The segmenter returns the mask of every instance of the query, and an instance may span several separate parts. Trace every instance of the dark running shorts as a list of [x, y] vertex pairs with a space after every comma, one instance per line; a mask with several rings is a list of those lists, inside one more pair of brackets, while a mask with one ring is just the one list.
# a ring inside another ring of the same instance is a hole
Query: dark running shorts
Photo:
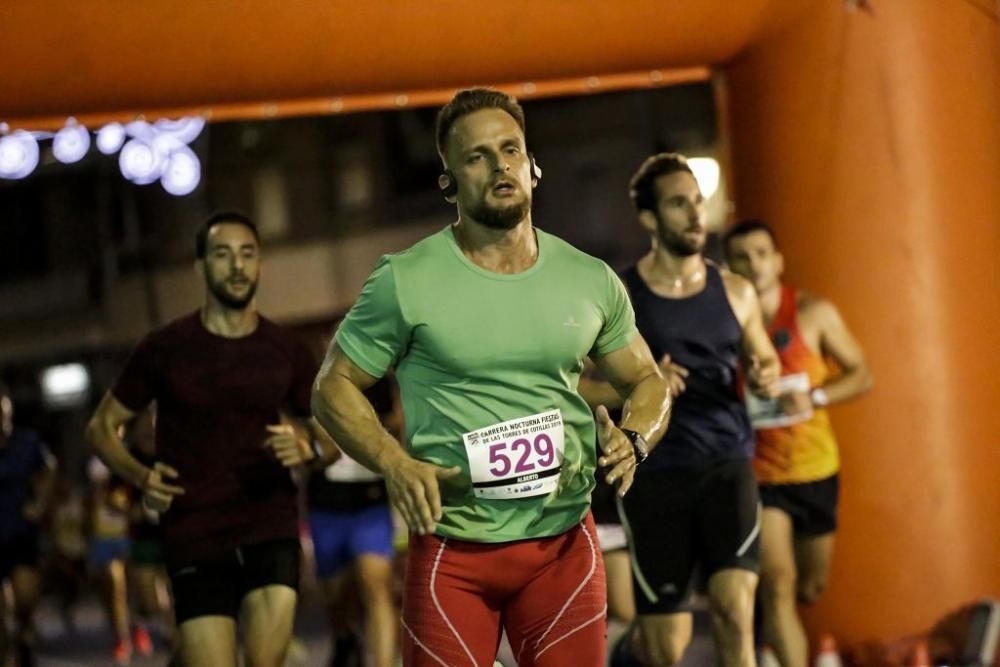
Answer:
[[194, 618], [205, 616], [228, 616], [237, 619], [243, 598], [253, 590], [271, 585], [284, 585], [298, 591], [301, 553], [299, 541], [284, 539], [243, 546], [218, 557], [179, 567], [169, 573], [174, 598], [177, 625]]
[[0, 539], [0, 582], [10, 576], [14, 569], [21, 566], [34, 568], [38, 566], [40, 553], [39, 548], [39, 532], [35, 529], [30, 529], [8, 539]]
[[639, 469], [631, 489], [620, 504], [631, 553], [636, 606], [638, 614], [664, 614], [685, 611], [696, 568], [707, 582], [717, 571], [736, 568], [757, 572], [759, 567], [760, 506], [757, 483], [749, 460], [735, 460], [695, 469]]
[[837, 527], [837, 513], [839, 493], [839, 475], [834, 475], [828, 478], [813, 482], [794, 484], [760, 485], [761, 502], [765, 508], [776, 508], [785, 512], [792, 520], [795, 534], [805, 536], [818, 536], [834, 532]]

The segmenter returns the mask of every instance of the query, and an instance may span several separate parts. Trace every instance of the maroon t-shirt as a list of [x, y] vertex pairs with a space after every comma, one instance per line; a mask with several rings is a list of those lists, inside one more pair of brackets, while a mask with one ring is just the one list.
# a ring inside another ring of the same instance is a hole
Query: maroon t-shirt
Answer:
[[147, 335], [136, 347], [111, 392], [117, 400], [136, 413], [153, 401], [157, 402], [156, 433], [156, 459], [175, 467], [185, 494], [176, 497], [161, 521], [169, 564], [176, 566], [216, 556], [240, 546], [275, 539], [298, 537], [297, 490], [290, 472], [265, 445], [266, 425], [279, 423], [281, 412], [300, 417], [309, 416], [311, 387], [319, 367], [307, 347], [286, 330], [261, 316], [255, 332], [243, 338], [223, 338], [207, 331], [197, 311]]

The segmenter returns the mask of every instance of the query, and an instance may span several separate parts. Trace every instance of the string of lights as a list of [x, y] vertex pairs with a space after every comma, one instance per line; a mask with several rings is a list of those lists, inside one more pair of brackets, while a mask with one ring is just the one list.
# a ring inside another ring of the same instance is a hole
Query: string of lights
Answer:
[[201, 166], [199, 158], [189, 145], [200, 135], [205, 125], [205, 118], [194, 116], [176, 120], [162, 119], [152, 123], [138, 119], [126, 124], [114, 122], [106, 124], [96, 132], [96, 142], [91, 141], [91, 131], [71, 117], [58, 132], [18, 130], [10, 132], [0, 124], [0, 179], [24, 179], [38, 167], [40, 156], [40, 142], [52, 140], [52, 157], [64, 164], [76, 163], [85, 157], [94, 143], [102, 154], [111, 155], [118, 153], [119, 168], [124, 178], [138, 185], [146, 185], [159, 181], [164, 190], [175, 196], [183, 196], [193, 192], [200, 182]]

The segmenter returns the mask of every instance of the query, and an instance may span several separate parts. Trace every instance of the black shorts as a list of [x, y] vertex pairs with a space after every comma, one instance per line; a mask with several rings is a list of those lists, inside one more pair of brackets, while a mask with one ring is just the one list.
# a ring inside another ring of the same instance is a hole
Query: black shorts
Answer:
[[839, 493], [839, 474], [814, 482], [792, 484], [760, 485], [761, 502], [765, 508], [776, 508], [785, 512], [792, 520], [795, 534], [805, 536], [818, 536], [834, 532], [837, 527], [837, 513]]
[[638, 614], [663, 614], [684, 611], [696, 567], [706, 580], [720, 570], [736, 568], [757, 572], [759, 565], [760, 506], [757, 483], [749, 460], [736, 460], [696, 469], [639, 469], [631, 489], [620, 505], [633, 559], [633, 577], [636, 605]]
[[16, 567], [37, 567], [40, 559], [39, 538], [39, 533], [37, 529], [30, 529], [8, 539], [0, 539], [0, 581], [9, 577]]
[[237, 619], [243, 598], [253, 590], [271, 585], [284, 585], [298, 591], [301, 551], [298, 539], [284, 539], [243, 546], [218, 557], [197, 562], [170, 571], [169, 576], [174, 598], [177, 625], [194, 618], [205, 616], [228, 616]]

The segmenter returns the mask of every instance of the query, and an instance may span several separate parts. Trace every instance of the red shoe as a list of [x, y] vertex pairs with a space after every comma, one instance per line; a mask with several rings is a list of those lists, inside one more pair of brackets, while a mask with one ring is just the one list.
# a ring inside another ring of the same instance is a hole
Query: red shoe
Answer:
[[152, 655], [154, 648], [151, 638], [145, 626], [138, 623], [133, 630], [132, 639], [132, 643], [137, 653], [142, 656], [146, 657]]
[[125, 666], [130, 664], [132, 653], [132, 645], [126, 640], [118, 640], [115, 644], [113, 653], [115, 665]]

